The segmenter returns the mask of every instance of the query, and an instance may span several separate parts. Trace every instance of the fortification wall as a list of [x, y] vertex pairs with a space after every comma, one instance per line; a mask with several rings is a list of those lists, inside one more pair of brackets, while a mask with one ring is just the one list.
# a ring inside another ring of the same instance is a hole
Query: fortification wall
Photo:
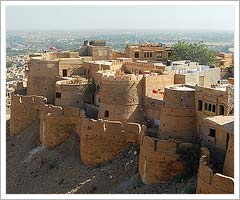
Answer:
[[85, 93], [88, 83], [87, 79], [82, 78], [80, 79], [65, 80], [57, 81], [56, 84], [56, 90], [55, 105], [57, 105], [65, 107], [75, 107], [82, 108], [84, 104], [85, 94]]
[[44, 104], [42, 107], [41, 113], [40, 132], [40, 142], [45, 146], [49, 148], [52, 148], [60, 144], [66, 140], [73, 132], [79, 132], [79, 128], [81, 123], [81, 118], [82, 118], [84, 114], [82, 112], [79, 108], [75, 108], [67, 107], [63, 108], [59, 106], [56, 106]]
[[94, 120], [84, 118], [81, 125], [80, 130], [80, 139], [81, 137], [80, 146], [80, 151], [81, 159], [85, 164], [90, 165], [94, 165], [106, 162], [115, 158], [117, 154], [121, 152], [128, 143], [138, 143], [139, 139], [138, 139], [140, 134], [141, 128], [139, 124], [131, 123], [122, 123], [119, 121]]
[[77, 52], [63, 51], [59, 52], [57, 51], [55, 52], [49, 52], [51, 53], [42, 54], [42, 57], [48, 59], [64, 58], [77, 58], [79, 57], [79, 53]]
[[40, 112], [42, 104], [42, 103], [46, 103], [47, 99], [45, 97], [39, 96], [24, 96], [20, 95], [16, 94], [18, 95], [12, 95], [11, 100], [11, 108], [10, 129], [10, 135], [12, 136], [20, 134], [21, 132], [29, 126], [36, 120], [40, 118]]
[[223, 170], [223, 174], [228, 175], [226, 176], [234, 177], [234, 137], [233, 135], [229, 135], [229, 139], [228, 146], [225, 158], [224, 166]]
[[187, 142], [191, 142], [195, 139], [196, 135], [196, 124], [195, 97], [195, 93], [194, 89], [188, 88], [183, 88], [181, 91], [181, 85], [179, 90], [174, 88], [179, 86], [174, 86], [173, 88], [169, 87], [165, 88], [165, 94], [163, 100], [163, 104], [162, 109], [160, 115], [160, 121], [159, 138], [164, 139], [172, 138]]
[[56, 77], [58, 74], [59, 61], [57, 60], [49, 60], [35, 59], [31, 59], [29, 65], [28, 80], [27, 95], [34, 95], [43, 96], [47, 98], [49, 103], [54, 103], [55, 99], [55, 89]]
[[213, 173], [213, 170], [208, 166], [209, 162], [208, 164], [209, 157], [208, 159], [207, 155], [203, 155], [200, 159], [198, 174], [197, 186], [197, 190], [196, 193], [199, 194], [230, 194], [234, 193], [234, 180], [232, 177], [226, 176], [222, 174], [218, 173]]
[[140, 142], [140, 150], [139, 167], [139, 171], [142, 181], [146, 184], [151, 184], [163, 182], [166, 182], [170, 180], [175, 176], [181, 173], [184, 169], [182, 161], [180, 159], [180, 154], [177, 154], [177, 145], [175, 141], [169, 140], [161, 140], [147, 136], [143, 136]]
[[100, 87], [100, 99], [99, 114], [98, 118], [100, 119], [117, 120], [122, 121], [137, 122], [142, 117], [140, 109], [141, 109], [143, 91], [142, 82], [142, 76], [128, 75], [121, 75], [119, 76], [111, 76], [102, 78], [102, 84]]

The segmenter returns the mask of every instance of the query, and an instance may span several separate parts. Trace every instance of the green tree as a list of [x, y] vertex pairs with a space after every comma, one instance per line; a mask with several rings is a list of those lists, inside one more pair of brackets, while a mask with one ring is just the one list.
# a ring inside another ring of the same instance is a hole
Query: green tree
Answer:
[[172, 50], [171, 53], [170, 59], [174, 61], [179, 60], [190, 60], [193, 62], [197, 62], [202, 65], [214, 65], [216, 64], [217, 52], [213, 50], [208, 49], [207, 45], [202, 43], [202, 42], [195, 43], [183, 42], [179, 42], [175, 44], [174, 44], [171, 49]]

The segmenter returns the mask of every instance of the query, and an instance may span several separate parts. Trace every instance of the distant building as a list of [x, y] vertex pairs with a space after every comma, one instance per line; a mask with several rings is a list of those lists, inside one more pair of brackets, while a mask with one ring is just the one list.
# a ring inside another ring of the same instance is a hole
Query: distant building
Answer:
[[159, 43], [155, 44], [151, 43], [145, 43], [143, 44], [130, 44], [126, 46], [125, 51], [126, 57], [129, 57], [133, 59], [134, 60], [149, 60], [162, 61], [166, 62], [169, 58], [170, 54], [170, 47], [169, 47], [164, 44]]
[[217, 65], [221, 68], [232, 67], [234, 65], [233, 58], [233, 54], [231, 53], [227, 53], [219, 52], [218, 54], [217, 61]]
[[106, 46], [106, 41], [104, 40], [89, 40], [91, 41], [85, 40], [83, 46], [80, 48], [79, 53], [80, 56], [91, 56], [93, 60], [108, 60], [112, 58], [112, 48], [108, 46]]

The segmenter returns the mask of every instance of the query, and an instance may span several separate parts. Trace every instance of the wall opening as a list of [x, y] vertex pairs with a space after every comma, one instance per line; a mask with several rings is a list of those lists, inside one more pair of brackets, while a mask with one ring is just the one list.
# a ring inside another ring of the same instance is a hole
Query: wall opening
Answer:
[[198, 100], [198, 111], [201, 111], [203, 106], [202, 100]]
[[225, 106], [221, 105], [219, 107], [219, 115], [224, 115], [224, 107]]
[[216, 134], [216, 130], [211, 128], [209, 130], [209, 135], [207, 136], [214, 137], [215, 139]]
[[212, 107], [212, 112], [215, 112], [216, 110], [216, 106], [214, 104]]
[[206, 103], [205, 102], [204, 109], [207, 110], [208, 104]]
[[139, 58], [139, 52], [135, 52], [135, 58]]
[[62, 93], [56, 92], [56, 98], [61, 98], [61, 94]]
[[107, 110], [106, 109], [104, 115], [107, 119], [109, 116], [109, 111]]
[[62, 71], [63, 77], [67, 77], [67, 69], [63, 69]]
[[212, 105], [210, 103], [208, 106], [208, 111], [211, 111]]

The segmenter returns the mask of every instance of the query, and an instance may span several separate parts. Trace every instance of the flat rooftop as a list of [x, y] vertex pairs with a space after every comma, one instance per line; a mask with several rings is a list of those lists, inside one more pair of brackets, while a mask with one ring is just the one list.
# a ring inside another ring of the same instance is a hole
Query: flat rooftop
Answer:
[[166, 88], [168, 89], [180, 91], [195, 91], [195, 88], [193, 87], [191, 87], [187, 85], [180, 85], [176, 84], [176, 85], [167, 86]]
[[220, 115], [222, 116], [218, 116], [208, 117], [204, 119], [208, 121], [209, 121], [217, 125], [221, 126], [224, 130], [230, 134], [234, 134], [234, 116], [224, 116]]

